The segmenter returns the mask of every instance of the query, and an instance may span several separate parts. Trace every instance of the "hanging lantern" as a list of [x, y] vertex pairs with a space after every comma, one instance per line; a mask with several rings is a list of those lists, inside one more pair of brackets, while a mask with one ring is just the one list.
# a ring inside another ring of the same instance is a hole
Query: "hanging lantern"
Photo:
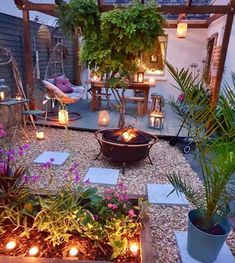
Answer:
[[109, 112], [105, 110], [103, 110], [98, 113], [99, 114], [98, 117], [98, 125], [104, 126], [108, 126], [110, 123], [110, 119]]
[[159, 111], [154, 111], [150, 113], [149, 118], [149, 128], [152, 128], [161, 130], [163, 128], [164, 118], [163, 113]]
[[59, 109], [58, 114], [58, 120], [59, 124], [64, 125], [68, 125], [69, 118], [69, 114], [67, 108], [65, 107], [63, 107]]
[[180, 38], [185, 38], [187, 34], [188, 23], [187, 22], [187, 18], [185, 14], [180, 14], [179, 17], [177, 24], [177, 37]]
[[38, 37], [41, 41], [42, 42], [48, 44], [50, 43], [51, 39], [51, 34], [49, 29], [47, 25], [41, 24], [38, 30], [38, 34], [37, 32]]

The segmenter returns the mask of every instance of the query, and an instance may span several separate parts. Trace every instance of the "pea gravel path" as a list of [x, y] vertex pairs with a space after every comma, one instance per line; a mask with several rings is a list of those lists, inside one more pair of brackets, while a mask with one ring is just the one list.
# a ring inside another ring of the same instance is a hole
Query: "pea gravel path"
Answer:
[[[30, 164], [31, 175], [40, 175], [40, 181], [31, 185], [33, 189], [56, 190], [67, 182], [64, 176], [68, 172], [68, 168], [75, 161], [78, 165], [82, 179], [84, 177], [89, 167], [117, 168], [120, 166], [109, 163], [101, 154], [98, 160], [93, 160], [99, 151], [99, 145], [95, 138], [93, 133], [83, 132], [61, 129], [46, 128], [45, 131], [45, 140], [40, 141], [35, 139], [34, 131], [29, 131], [30, 141], [29, 139], [30, 150], [26, 157], [27, 163]], [[201, 182], [198, 178], [196, 173], [192, 170], [190, 165], [181, 153], [177, 147], [172, 147], [165, 141], [159, 141], [151, 150], [150, 155], [154, 165], [149, 164], [148, 158], [135, 164], [127, 166], [125, 175], [120, 174], [119, 181], [122, 180], [128, 187], [128, 192], [134, 194], [146, 194], [146, 183], [169, 183], [166, 176], [167, 172], [175, 171], [180, 173], [182, 177], [198, 190], [201, 188]], [[156, 263], [175, 263], [180, 262], [179, 255], [174, 234], [174, 230], [187, 230], [187, 214], [192, 205], [187, 208], [174, 206], [170, 207], [150, 205], [149, 212], [151, 223], [153, 245]], [[43, 172], [39, 165], [33, 163], [33, 160], [44, 151], [65, 151], [70, 153], [70, 158], [65, 162], [63, 166], [53, 166], [52, 170], [53, 180], [51, 184], [49, 182], [49, 176]], [[229, 234], [229, 237], [227, 241], [234, 255], [235, 253], [235, 232]], [[19, 137], [14, 140], [14, 145], [21, 145], [26, 143], [25, 139]], [[101, 191], [103, 187], [99, 187]]]

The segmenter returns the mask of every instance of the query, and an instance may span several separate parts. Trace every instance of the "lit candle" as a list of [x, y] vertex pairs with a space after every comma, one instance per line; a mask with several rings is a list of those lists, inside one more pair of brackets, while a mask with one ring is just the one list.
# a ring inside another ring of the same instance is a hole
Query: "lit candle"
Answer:
[[155, 117], [150, 117], [150, 127], [154, 127]]
[[78, 251], [77, 247], [71, 247], [69, 251], [69, 255], [72, 257], [76, 257], [79, 251]]
[[139, 244], [135, 242], [131, 242], [133, 243], [130, 243], [130, 249], [131, 253], [135, 256], [138, 255], [139, 248]]
[[138, 82], [143, 82], [143, 75], [144, 74], [140, 73], [138, 75]]
[[42, 130], [37, 130], [36, 133], [36, 138], [40, 140], [43, 140], [45, 138], [44, 135], [44, 131]]
[[37, 256], [39, 252], [39, 248], [36, 246], [32, 246], [29, 250], [29, 256]]
[[0, 101], [3, 101], [5, 99], [5, 95], [4, 92], [0, 92]]
[[15, 99], [18, 101], [22, 100], [22, 96], [19, 94], [17, 94]]
[[160, 128], [160, 119], [159, 118], [155, 118], [155, 126], [156, 128]]
[[12, 240], [13, 241], [9, 241], [6, 245], [6, 249], [8, 250], [11, 250], [15, 248], [16, 246], [16, 241]]
[[107, 118], [104, 117], [102, 120], [102, 125], [107, 125]]
[[69, 117], [68, 115], [68, 111], [66, 110], [59, 110], [58, 114], [58, 118], [59, 124], [66, 125], [68, 124]]

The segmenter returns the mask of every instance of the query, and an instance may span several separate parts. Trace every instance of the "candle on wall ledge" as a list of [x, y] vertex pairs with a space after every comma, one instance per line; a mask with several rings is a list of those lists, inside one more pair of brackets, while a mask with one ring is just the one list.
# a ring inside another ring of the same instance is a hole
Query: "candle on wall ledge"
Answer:
[[21, 95], [20, 94], [16, 94], [15, 100], [19, 101], [23, 99]]
[[149, 83], [153, 85], [154, 83], [155, 85], [155, 79], [154, 78], [150, 78], [149, 81]]

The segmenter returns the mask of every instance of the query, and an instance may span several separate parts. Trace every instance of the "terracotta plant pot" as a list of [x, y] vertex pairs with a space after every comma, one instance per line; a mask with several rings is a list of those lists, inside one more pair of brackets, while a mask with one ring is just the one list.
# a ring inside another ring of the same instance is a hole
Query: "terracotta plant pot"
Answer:
[[188, 215], [188, 232], [187, 249], [189, 254], [195, 259], [201, 262], [210, 263], [214, 262], [216, 259], [231, 229], [229, 222], [223, 217], [217, 214], [214, 215], [213, 220], [215, 223], [219, 222], [217, 226], [222, 230], [223, 234], [210, 234], [203, 231], [198, 228], [194, 225], [195, 220], [201, 220], [202, 216], [199, 210], [195, 209], [190, 211]]

